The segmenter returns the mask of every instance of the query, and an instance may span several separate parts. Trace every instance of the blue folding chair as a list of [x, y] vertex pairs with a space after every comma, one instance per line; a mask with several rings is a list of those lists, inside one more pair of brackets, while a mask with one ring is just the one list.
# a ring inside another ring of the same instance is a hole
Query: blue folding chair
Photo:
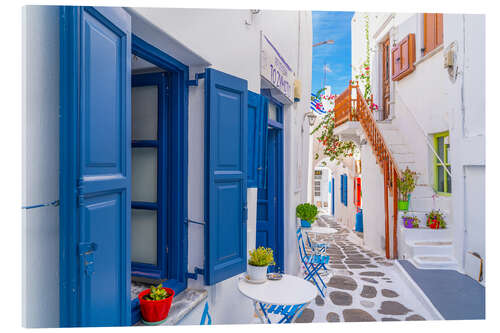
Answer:
[[303, 309], [306, 304], [293, 305], [272, 305], [259, 303], [260, 308], [262, 311], [267, 321], [267, 323], [271, 324], [271, 321], [268, 315], [269, 314], [281, 315], [283, 317], [279, 320], [278, 324], [285, 323], [291, 323], [295, 317], [297, 313]]
[[208, 302], [206, 302], [203, 313], [201, 318], [200, 325], [210, 325], [212, 324], [212, 320], [210, 315], [208, 311], [209, 311], [209, 309]]
[[[307, 273], [304, 279], [308, 281], [312, 280], [320, 292], [323, 298], [325, 296], [324, 291], [327, 287], [319, 273], [320, 270], [323, 269], [328, 272], [326, 265], [329, 261], [330, 257], [316, 254], [308, 255], [307, 254], [301, 230], [299, 227], [297, 231], [297, 236], [299, 251], [300, 258], [303, 265]], [[316, 280], [318, 278], [322, 286], [322, 288]]]
[[306, 231], [306, 237], [308, 244], [309, 248], [311, 248], [315, 254], [322, 254], [326, 253], [326, 249], [328, 248], [328, 244], [324, 243], [312, 243], [310, 240], [309, 235]]

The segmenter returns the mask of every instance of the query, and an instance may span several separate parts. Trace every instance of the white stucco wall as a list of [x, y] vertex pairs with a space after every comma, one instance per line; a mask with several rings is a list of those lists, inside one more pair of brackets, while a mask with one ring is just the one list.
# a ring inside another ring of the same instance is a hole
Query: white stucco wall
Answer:
[[[161, 31], [191, 50], [194, 54], [206, 60], [213, 68], [247, 80], [249, 90], [259, 93], [261, 88], [260, 65], [260, 32], [263, 31], [270, 39], [295, 72], [302, 83], [302, 101], [284, 107], [284, 237], [285, 271], [294, 275], [299, 271], [295, 229], [295, 208], [297, 204], [307, 200], [309, 142], [307, 121], [304, 121], [304, 114], [309, 111], [309, 97], [311, 82], [311, 70], [312, 21], [310, 12], [284, 11], [262, 11], [258, 14], [252, 16], [248, 10], [170, 9], [135, 8], [134, 12], [154, 25]], [[189, 167], [188, 174], [189, 218], [196, 220], [203, 220], [203, 192], [204, 168], [203, 164], [204, 102], [203, 82], [199, 86], [190, 88], [189, 93]], [[209, 302], [214, 323], [245, 323], [252, 314], [251, 302], [237, 292], [237, 278], [236, 277], [209, 287]], [[189, 237], [188, 271], [193, 271], [195, 267], [203, 267], [204, 262], [203, 227], [199, 225], [189, 225]], [[248, 189], [248, 227], [247, 240], [249, 249], [255, 246], [255, 225], [257, 190]], [[197, 66], [193, 63], [184, 62], [190, 66], [190, 76], [203, 71], [205, 66]], [[186, 324], [199, 324], [199, 318], [194, 314], [182, 321]], [[205, 288], [202, 279], [189, 280], [189, 286]], [[301, 175], [299, 185], [298, 168]], [[235, 307], [242, 311], [234, 311]], [[246, 19], [251, 25], [245, 24]]]
[[[27, 206], [50, 202], [58, 199], [59, 193], [59, 18], [58, 6], [28, 6], [23, 8], [23, 113], [22, 169], [23, 205]], [[23, 327], [58, 327], [59, 321], [59, 207], [43, 207], [23, 211], [22, 232], [22, 268], [22, 290], [23, 306], [22, 311]]]

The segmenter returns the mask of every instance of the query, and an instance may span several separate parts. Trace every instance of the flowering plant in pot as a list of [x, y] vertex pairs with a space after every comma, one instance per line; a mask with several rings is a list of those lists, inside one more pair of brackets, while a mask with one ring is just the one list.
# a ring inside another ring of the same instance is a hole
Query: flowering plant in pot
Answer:
[[301, 218], [301, 226], [304, 227], [310, 227], [312, 223], [316, 220], [318, 212], [318, 208], [314, 205], [308, 203], [304, 203], [299, 205], [296, 207], [296, 215], [300, 220]]
[[416, 183], [416, 172], [412, 171], [407, 167], [402, 173], [401, 177], [397, 179], [398, 192], [399, 194], [398, 209], [401, 211], [408, 211], [410, 193], [415, 189]]
[[152, 324], [154, 325], [159, 324], [165, 321], [168, 315], [175, 292], [172, 289], [163, 287], [161, 283], [157, 287], [153, 286], [149, 289], [143, 291], [138, 295], [140, 306], [141, 312], [143, 320], [146, 324]]
[[402, 217], [404, 224], [405, 228], [418, 228], [420, 220], [419, 219], [417, 216], [412, 216], [404, 214]]
[[433, 209], [432, 211], [427, 214], [426, 213], [427, 221], [427, 225], [429, 228], [436, 229], [442, 229], [446, 228], [446, 223], [444, 219], [444, 215], [439, 209], [435, 210]]
[[249, 279], [253, 281], [265, 281], [266, 279], [267, 270], [269, 265], [275, 265], [273, 254], [273, 250], [270, 248], [265, 248], [261, 246], [256, 249], [249, 251], [250, 257], [248, 261], [248, 267], [247, 271]]

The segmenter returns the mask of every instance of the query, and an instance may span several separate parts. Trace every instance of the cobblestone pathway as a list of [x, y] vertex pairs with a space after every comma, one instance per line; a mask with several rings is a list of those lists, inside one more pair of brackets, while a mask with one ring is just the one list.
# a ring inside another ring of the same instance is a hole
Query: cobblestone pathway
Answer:
[[347, 322], [374, 321], [425, 320], [431, 317], [406, 284], [401, 279], [392, 262], [379, 255], [364, 248], [356, 243], [356, 237], [353, 233], [336, 222], [332, 216], [322, 215], [316, 223], [322, 227], [330, 227], [336, 230], [329, 234], [310, 234], [311, 242], [328, 243], [327, 253], [330, 257], [329, 272], [324, 278], [327, 288], [324, 299], [319, 294], [296, 321], [297, 323], [318, 322], [336, 322], [343, 321]]

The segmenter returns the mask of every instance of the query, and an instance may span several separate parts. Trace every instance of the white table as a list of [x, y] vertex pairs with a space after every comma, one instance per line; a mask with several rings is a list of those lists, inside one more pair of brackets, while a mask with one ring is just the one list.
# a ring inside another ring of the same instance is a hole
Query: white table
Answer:
[[[254, 284], [246, 281], [243, 275], [238, 283], [238, 289], [243, 295], [253, 300], [255, 309], [262, 323], [266, 323], [267, 313], [261, 313], [261, 309], [263, 308], [263, 304], [291, 306], [304, 304], [301, 309], [311, 302], [317, 296], [317, 288], [309, 282], [293, 275], [284, 274], [281, 280], [274, 281], [269, 279], [265, 283], [259, 284]], [[300, 311], [296, 311], [288, 322], [292, 322]], [[260, 304], [260, 310], [258, 307]]]

